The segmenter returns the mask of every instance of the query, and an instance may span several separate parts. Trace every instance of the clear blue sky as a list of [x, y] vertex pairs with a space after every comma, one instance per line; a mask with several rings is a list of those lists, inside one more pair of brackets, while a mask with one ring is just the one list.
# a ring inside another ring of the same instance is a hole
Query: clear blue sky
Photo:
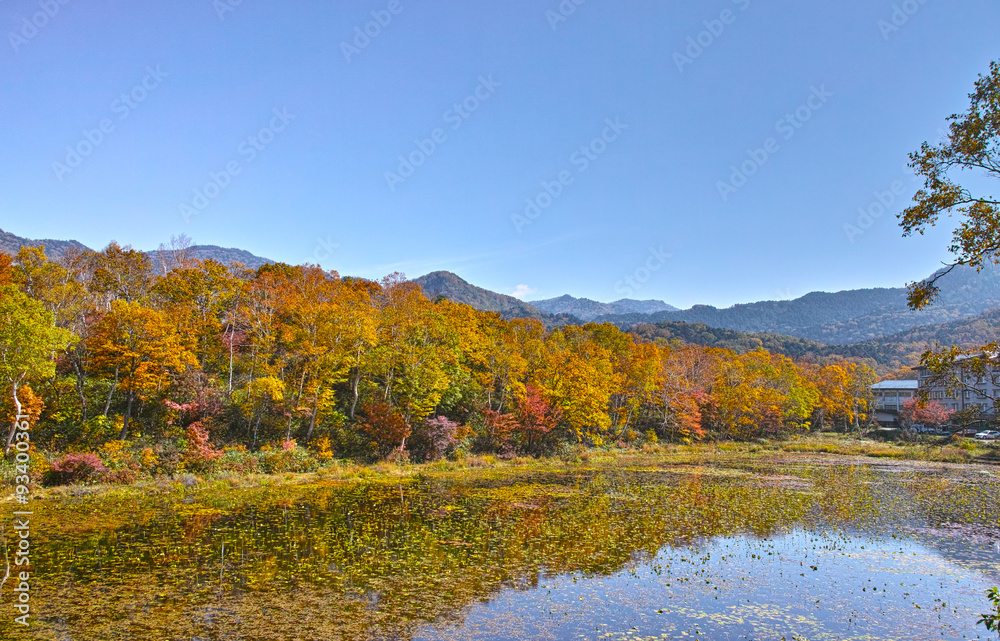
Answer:
[[[926, 275], [946, 257], [947, 232], [902, 240], [894, 217], [918, 186], [905, 171], [906, 154], [937, 135], [947, 115], [964, 109], [976, 75], [1000, 56], [1000, 4], [993, 0], [689, 1], [566, 1], [538, 0], [490, 2], [190, 0], [150, 3], [98, 0], [2, 0], [0, 15], [0, 228], [22, 236], [76, 239], [98, 249], [113, 239], [147, 250], [183, 232], [199, 243], [239, 247], [278, 261], [318, 263], [346, 274], [377, 278], [397, 269], [412, 277], [443, 268], [491, 290], [528, 292], [528, 299], [570, 294], [608, 301], [623, 297], [633, 278], [632, 298], [660, 298], [680, 307], [794, 297], [811, 291], [899, 285]], [[906, 190], [858, 236], [844, 231], [897, 180]], [[768, 149], [766, 162], [733, 191], [733, 167], [761, 156]], [[544, 206], [522, 220], [529, 197]], [[400, 167], [399, 157], [412, 155], [420, 167]]]

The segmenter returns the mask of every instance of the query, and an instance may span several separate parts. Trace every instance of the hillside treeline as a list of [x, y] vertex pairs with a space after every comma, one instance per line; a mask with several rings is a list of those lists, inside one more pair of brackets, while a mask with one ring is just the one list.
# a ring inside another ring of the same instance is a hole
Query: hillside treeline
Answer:
[[941, 281], [941, 293], [933, 306], [918, 311], [910, 310], [907, 305], [907, 290], [903, 288], [851, 290], [833, 293], [814, 292], [793, 300], [765, 301], [737, 305], [724, 309], [699, 304], [687, 310], [655, 313], [650, 315], [633, 314], [596, 317], [595, 322], [610, 322], [624, 328], [643, 323], [658, 324], [663, 322], [697, 324], [749, 333], [771, 333], [793, 336], [831, 346], [880, 341], [883, 336], [906, 332], [914, 328], [947, 324], [981, 314], [1000, 305], [1000, 267], [987, 264], [981, 272], [969, 267], [957, 268]]
[[546, 329], [535, 319], [508, 320], [445, 299], [427, 300], [418, 286], [395, 273], [377, 282], [346, 277], [312, 266], [266, 265], [252, 271], [211, 261], [188, 261], [180, 250], [155, 269], [144, 253], [112, 244], [102, 251], [69, 253], [60, 263], [48, 261], [40, 248], [22, 248], [14, 259], [0, 255], [0, 378], [6, 390], [3, 409], [10, 422], [17, 410], [31, 417], [34, 448], [62, 452], [99, 452], [103, 458], [141, 452], [141, 465], [207, 466], [236, 452], [316, 450], [325, 456], [369, 461], [392, 456], [429, 461], [454, 451], [544, 454], [566, 442], [599, 445], [659, 439], [748, 439], [821, 427], [857, 427], [869, 420], [871, 368], [845, 361], [825, 365], [801, 364], [759, 348], [739, 354], [730, 349], [662, 344], [634, 337], [607, 323]]

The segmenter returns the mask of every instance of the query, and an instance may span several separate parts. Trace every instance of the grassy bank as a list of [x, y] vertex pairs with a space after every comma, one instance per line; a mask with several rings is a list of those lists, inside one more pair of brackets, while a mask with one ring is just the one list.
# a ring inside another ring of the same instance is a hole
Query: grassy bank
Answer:
[[[919, 443], [888, 442], [837, 434], [822, 434], [780, 441], [700, 443], [688, 445], [672, 444], [648, 444], [636, 449], [567, 447], [554, 456], [538, 458], [523, 457], [503, 458], [491, 455], [472, 455], [459, 452], [453, 457], [430, 463], [386, 462], [367, 464], [317, 457], [306, 451], [286, 458], [295, 464], [284, 469], [273, 464], [266, 466], [243, 465], [240, 469], [217, 469], [209, 471], [178, 471], [172, 474], [132, 474], [124, 483], [116, 473], [111, 482], [99, 475], [85, 482], [46, 487], [36, 483], [33, 492], [36, 497], [78, 496], [95, 493], [112, 493], [124, 498], [131, 493], [152, 494], [243, 488], [265, 488], [319, 482], [395, 479], [425, 474], [459, 475], [471, 472], [503, 472], [564, 471], [568, 469], [606, 470], [671, 465], [705, 465], [764, 464], [776, 458], [815, 462], [827, 459], [831, 462], [850, 457], [855, 464], [864, 464], [866, 459], [965, 464], [1000, 465], [1000, 444], [967, 439], [929, 438]], [[2, 469], [3, 481], [8, 488], [13, 487], [16, 470], [6, 462]]]

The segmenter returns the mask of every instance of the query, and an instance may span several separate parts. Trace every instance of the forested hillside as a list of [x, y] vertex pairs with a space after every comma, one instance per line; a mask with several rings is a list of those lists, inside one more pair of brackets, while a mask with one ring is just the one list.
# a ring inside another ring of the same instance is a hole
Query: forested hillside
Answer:
[[657, 324], [638, 324], [628, 331], [643, 339], [683, 345], [698, 345], [728, 349], [740, 354], [760, 348], [801, 361], [823, 363], [835, 359], [849, 359], [866, 363], [882, 374], [918, 365], [922, 354], [929, 349], [954, 346], [968, 349], [1000, 340], [1000, 307], [976, 316], [938, 325], [916, 327], [892, 335], [848, 345], [828, 345], [792, 336], [763, 333], [751, 333], [712, 327], [703, 324], [665, 321]]
[[852, 290], [833, 293], [811, 293], [794, 300], [761, 302], [737, 305], [724, 309], [700, 305], [678, 312], [662, 312], [651, 315], [604, 316], [596, 318], [594, 322], [610, 322], [620, 327], [627, 327], [639, 323], [655, 323], [663, 321], [700, 323], [713, 327], [756, 333], [784, 334], [827, 344], [851, 344], [897, 333], [915, 327], [945, 323], [975, 316], [1000, 305], [1000, 267], [990, 266], [979, 273], [970, 268], [957, 269], [940, 281], [942, 292], [936, 304], [922, 311], [910, 311], [906, 305], [906, 288]]
[[665, 321], [655, 324], [641, 324], [632, 327], [629, 332], [642, 339], [670, 344], [689, 345], [697, 345], [727, 349], [740, 354], [762, 348], [772, 352], [798, 359], [808, 356], [821, 354], [830, 348], [822, 344], [792, 336], [766, 333], [754, 333], [711, 327], [701, 323], [693, 323]]
[[323, 455], [369, 460], [390, 456], [432, 460], [457, 447], [478, 451], [538, 454], [564, 442], [597, 444], [659, 439], [746, 438], [807, 430], [814, 425], [857, 427], [869, 418], [874, 371], [857, 363], [806, 364], [760, 348], [740, 354], [725, 348], [660, 344], [637, 339], [609, 324], [568, 325], [548, 330], [536, 319], [509, 319], [443, 298], [428, 299], [417, 285], [396, 274], [377, 282], [337, 275], [313, 266], [264, 265], [255, 270], [228, 268], [215, 261], [182, 260], [162, 275], [144, 253], [112, 244], [100, 252], [85, 251], [64, 262], [49, 262], [41, 249], [22, 248], [13, 260], [0, 253], [0, 378], [6, 391], [0, 409], [12, 426], [16, 414], [30, 416], [33, 446], [49, 451], [94, 452], [106, 466], [119, 465], [124, 477], [140, 470], [204, 469], [245, 460], [248, 452], [299, 452], [304, 444]]
[[504, 318], [531, 318], [545, 320], [550, 320], [554, 316], [514, 297], [490, 291], [473, 285], [453, 273], [445, 271], [436, 271], [412, 280], [428, 298], [434, 299], [440, 296], [456, 302], [466, 304], [480, 311], [500, 313]]

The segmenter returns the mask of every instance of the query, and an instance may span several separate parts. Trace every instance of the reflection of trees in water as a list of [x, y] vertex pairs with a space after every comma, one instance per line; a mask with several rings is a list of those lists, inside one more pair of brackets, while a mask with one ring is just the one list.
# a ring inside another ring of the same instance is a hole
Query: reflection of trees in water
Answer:
[[[47, 542], [38, 555], [40, 627], [54, 638], [63, 633], [72, 638], [133, 639], [145, 636], [286, 639], [282, 626], [294, 626], [322, 638], [367, 638], [372, 635], [404, 635], [416, 622], [457, 615], [467, 605], [505, 588], [532, 589], [543, 577], [574, 572], [601, 576], [639, 565], [666, 546], [701, 546], [714, 537], [743, 534], [766, 538], [799, 526], [854, 528], [869, 521], [910, 523], [915, 515], [952, 514], [948, 505], [930, 509], [932, 497], [977, 504], [979, 492], [957, 483], [944, 492], [926, 475], [880, 475], [867, 468], [830, 467], [818, 469], [777, 470], [767, 467], [732, 471], [696, 466], [691, 470], [529, 475], [521, 478], [429, 479], [390, 484], [362, 483], [331, 488], [291, 489], [248, 497], [252, 504], [215, 508], [202, 504], [164, 506], [152, 523]], [[912, 480], [928, 481], [929, 491], [914, 491]], [[964, 522], [985, 527], [970, 515]]]

